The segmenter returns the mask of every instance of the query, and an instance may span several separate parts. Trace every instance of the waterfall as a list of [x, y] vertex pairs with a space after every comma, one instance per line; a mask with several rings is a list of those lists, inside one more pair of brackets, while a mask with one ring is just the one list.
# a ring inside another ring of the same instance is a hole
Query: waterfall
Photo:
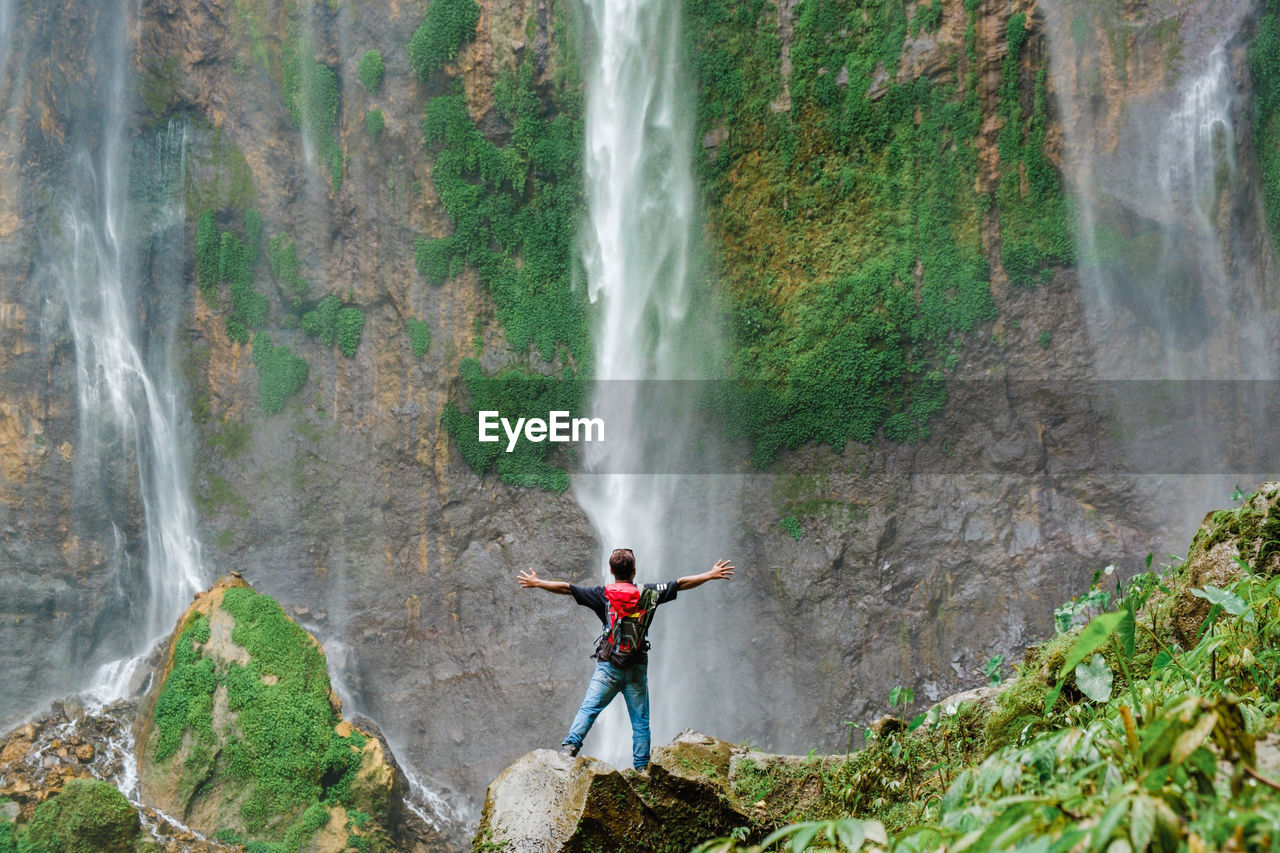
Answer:
[[[574, 477], [573, 491], [599, 536], [601, 582], [611, 582], [606, 556], [616, 547], [630, 547], [637, 558], [637, 583], [666, 581], [708, 569], [717, 557], [732, 557], [718, 509], [719, 477], [684, 473], [690, 456], [698, 455], [701, 470], [714, 471], [715, 441], [701, 437], [702, 420], [695, 400], [718, 364], [718, 334], [699, 261], [697, 196], [692, 172], [693, 102], [681, 48], [680, 4], [674, 0], [587, 0], [585, 7], [594, 47], [586, 67], [585, 171], [588, 218], [581, 243], [594, 324], [595, 381], [588, 409], [606, 423], [606, 442], [584, 445], [584, 473]], [[669, 605], [658, 612], [652, 633], [654, 648], [650, 667], [653, 744], [657, 745], [716, 706], [723, 687], [710, 660], [690, 654], [698, 628], [708, 632], [727, 598], [723, 583], [691, 594], [700, 600]], [[608, 708], [588, 739], [587, 752], [622, 766], [630, 765], [630, 730], [620, 700]]]
[[[72, 114], [66, 152], [69, 164], [49, 215], [60, 225], [41, 236], [41, 263], [33, 274], [50, 300], [62, 300], [74, 347], [80, 440], [76, 453], [76, 489], [81, 502], [102, 501], [116, 537], [109, 569], [114, 578], [119, 618], [103, 641], [113, 642], [110, 654], [138, 655], [169, 634], [184, 607], [205, 584], [180, 430], [182, 401], [170, 369], [176, 309], [166, 303], [165, 285], [182, 294], [183, 174], [188, 131], [184, 122], [172, 122], [150, 140], [137, 138], [131, 125], [134, 3], [118, 2], [97, 12], [94, 46], [94, 97], [83, 100], [84, 115]], [[103, 665], [91, 690], [102, 701], [123, 695], [137, 663], [126, 660]], [[136, 533], [132, 489], [141, 505], [143, 525]], [[141, 258], [148, 241], [155, 242], [146, 269]], [[144, 548], [130, 540], [144, 538]]]
[[[1252, 422], [1265, 429], [1245, 392], [1219, 380], [1273, 379], [1276, 375], [1277, 316], [1266, 295], [1267, 264], [1256, 163], [1240, 158], [1240, 105], [1231, 45], [1251, 11], [1249, 2], [1193, 0], [1130, 10], [1123, 3], [1042, 2], [1048, 27], [1051, 75], [1064, 130], [1064, 168], [1077, 205], [1079, 281], [1098, 376], [1118, 387], [1130, 379], [1164, 380], [1189, 411], [1179, 418], [1177, 437], [1159, 450], [1168, 475], [1138, 484], [1155, 489], [1167, 510], [1169, 548], [1181, 548], [1207, 509], [1222, 505], [1237, 481], [1246, 484], [1262, 472], [1234, 471], [1228, 462], [1232, 430]], [[1146, 419], [1126, 424], [1131, 433], [1147, 434], [1163, 426]], [[1230, 400], [1234, 411], [1222, 411], [1223, 399]]]

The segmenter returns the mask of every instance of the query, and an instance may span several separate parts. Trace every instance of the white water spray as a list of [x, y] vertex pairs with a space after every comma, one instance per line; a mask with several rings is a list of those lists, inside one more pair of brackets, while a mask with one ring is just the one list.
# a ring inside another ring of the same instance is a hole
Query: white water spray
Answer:
[[[1188, 381], [1274, 379], [1277, 375], [1277, 317], [1266, 294], [1266, 263], [1256, 248], [1268, 244], [1261, 232], [1261, 211], [1249, 208], [1256, 195], [1253, 171], [1238, 160], [1237, 95], [1229, 44], [1253, 6], [1241, 0], [1186, 0], [1134, 10], [1122, 3], [1041, 2], [1048, 26], [1051, 69], [1065, 133], [1064, 166], [1078, 209], [1079, 280], [1098, 376], [1110, 380], [1151, 379], [1175, 381], [1192, 399], [1192, 411], [1178, 412], [1181, 446], [1161, 443], [1161, 461], [1171, 473], [1193, 470], [1187, 460], [1221, 459], [1214, 475], [1154, 477], [1139, 484], [1155, 493], [1166, 512], [1168, 549], [1182, 549], [1206, 510], [1222, 506], [1235, 486], [1266, 472], [1232, 472], [1228, 464], [1232, 427], [1258, 422], [1260, 401], [1239, 400], [1230, 414], [1220, 409], [1234, 389], [1202, 382], [1206, 403], [1194, 403], [1199, 390]], [[1129, 84], [1130, 66], [1142, 74], [1142, 86]]]
[[[635, 550], [638, 582], [660, 582], [707, 569], [724, 540], [717, 526], [715, 505], [705, 495], [715, 477], [689, 477], [679, 472], [702, 423], [691, 380], [710, 378], [718, 361], [718, 335], [697, 268], [697, 204], [690, 160], [693, 149], [693, 114], [690, 85], [682, 73], [679, 3], [671, 0], [589, 0], [584, 4], [595, 47], [586, 72], [585, 171], [589, 217], [582, 244], [594, 320], [596, 381], [589, 412], [607, 423], [607, 443], [584, 445], [585, 474], [574, 477], [574, 493], [600, 536], [602, 577], [608, 583], [607, 555], [618, 546]], [[684, 638], [691, 622], [705, 621], [713, 601], [698, 601], [693, 612], [660, 611], [653, 631], [655, 649], [649, 679], [660, 678], [662, 688], [652, 691], [653, 745], [657, 746], [679, 727], [693, 724], [692, 714], [706, 693], [677, 686], [682, 678], [694, 678]], [[624, 767], [630, 763], [630, 731], [620, 699], [605, 712], [588, 739], [587, 752]], [[691, 393], [673, 392], [677, 384]]]
[[[62, 228], [55, 245], [46, 247], [47, 268], [42, 272], [56, 287], [67, 308], [67, 319], [74, 343], [80, 426], [79, 475], [102, 482], [110, 495], [123, 493], [117, 478], [135, 479], [143, 510], [146, 545], [141, 579], [135, 578], [121, 547], [113, 564], [118, 594], [129, 609], [128, 649], [143, 654], [168, 633], [193, 594], [205, 586], [198, 537], [178, 428], [179, 397], [168, 368], [170, 340], [152, 344], [153, 359], [147, 358], [146, 334], [163, 337], [155, 322], [144, 317], [145, 305], [157, 295], [142, 292], [138, 247], [145, 235], [134, 231], [139, 219], [130, 208], [130, 150], [126, 127], [132, 104], [128, 74], [133, 45], [128, 26], [132, 4], [123, 3], [99, 16], [102, 86], [99, 121], [81, 117], [81, 131], [71, 142], [71, 168], [61, 192]], [[171, 125], [155, 145], [148, 179], [168, 184], [172, 195], [148, 225], [163, 230], [180, 226], [185, 216], [180, 192], [187, 138], [186, 124]], [[90, 690], [101, 702], [124, 694], [138, 662], [116, 661], [102, 666]]]

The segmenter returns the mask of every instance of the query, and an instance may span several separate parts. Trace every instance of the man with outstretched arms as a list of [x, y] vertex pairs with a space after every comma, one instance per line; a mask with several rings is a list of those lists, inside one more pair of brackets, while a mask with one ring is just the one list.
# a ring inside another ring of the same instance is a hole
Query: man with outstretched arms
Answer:
[[573, 596], [577, 603], [591, 608], [601, 620], [604, 630], [593, 655], [597, 664], [583, 702], [561, 747], [561, 751], [570, 756], [576, 755], [596, 718], [620, 691], [623, 695], [632, 726], [634, 767], [639, 772], [647, 769], [650, 753], [649, 704], [647, 680], [647, 630], [657, 606], [675, 599], [679, 591], [692, 589], [709, 581], [732, 578], [735, 569], [729, 560], [720, 560], [706, 573], [678, 578], [671, 582], [634, 585], [635, 557], [632, 549], [620, 548], [612, 552], [608, 562], [616, 583], [602, 586], [583, 587], [568, 582], [541, 580], [532, 569], [518, 573], [520, 587], [543, 589], [549, 592]]

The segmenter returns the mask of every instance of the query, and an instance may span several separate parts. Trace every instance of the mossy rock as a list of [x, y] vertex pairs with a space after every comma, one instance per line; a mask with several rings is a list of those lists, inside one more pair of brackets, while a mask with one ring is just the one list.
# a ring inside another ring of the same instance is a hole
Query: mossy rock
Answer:
[[258, 593], [237, 576], [227, 576], [199, 596], [181, 618], [170, 642], [164, 668], [140, 716], [138, 731], [140, 787], [146, 800], [204, 834], [283, 844], [286, 851], [345, 849], [348, 834], [362, 837], [365, 850], [389, 849], [394, 807], [402, 786], [381, 742], [341, 718], [341, 704], [330, 687], [324, 655], [316, 639], [291, 620], [272, 598]]
[[1263, 484], [1235, 510], [1217, 510], [1206, 515], [1192, 542], [1185, 565], [1175, 584], [1171, 619], [1174, 637], [1185, 647], [1193, 646], [1212, 605], [1206, 600], [1194, 595], [1192, 591], [1210, 585], [1225, 589], [1240, 573], [1242, 561], [1252, 572], [1270, 575], [1280, 572], [1280, 482], [1268, 482]]
[[132, 853], [139, 841], [140, 821], [136, 808], [111, 784], [96, 780], [73, 780], [58, 794], [40, 805], [29, 823], [21, 848], [26, 853]]

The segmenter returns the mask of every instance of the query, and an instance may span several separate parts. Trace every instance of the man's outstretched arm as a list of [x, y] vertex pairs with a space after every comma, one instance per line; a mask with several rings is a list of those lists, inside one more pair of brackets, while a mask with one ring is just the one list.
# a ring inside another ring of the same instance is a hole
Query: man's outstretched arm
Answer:
[[560, 581], [550, 581], [540, 579], [532, 568], [520, 572], [518, 576], [519, 585], [523, 588], [536, 588], [559, 594], [571, 594], [569, 582]]
[[676, 582], [676, 588], [681, 591], [691, 589], [713, 580], [730, 579], [734, 573], [734, 568], [729, 560], [719, 560], [711, 570], [701, 574], [679, 578]]

